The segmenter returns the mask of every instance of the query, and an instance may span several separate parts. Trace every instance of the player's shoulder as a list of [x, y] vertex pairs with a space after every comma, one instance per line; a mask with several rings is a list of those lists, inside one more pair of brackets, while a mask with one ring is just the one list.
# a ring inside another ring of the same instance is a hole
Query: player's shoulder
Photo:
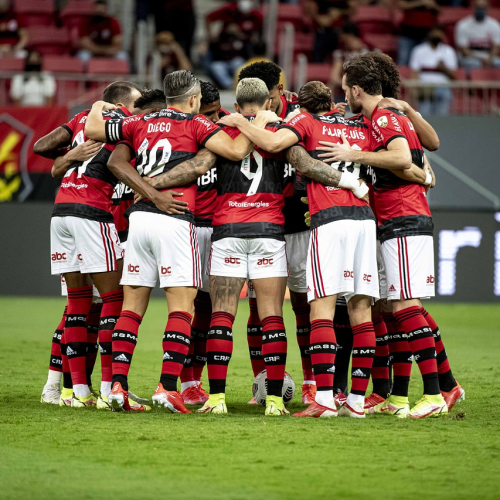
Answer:
[[234, 127], [231, 127], [223, 124], [216, 124], [219, 128], [229, 135], [230, 137], [234, 139], [236, 137], [241, 133], [238, 128]]
[[300, 113], [293, 117], [285, 123], [282, 125], [287, 125], [293, 127], [300, 122], [306, 122], [312, 119], [312, 115], [310, 113], [306, 112], [300, 112]]

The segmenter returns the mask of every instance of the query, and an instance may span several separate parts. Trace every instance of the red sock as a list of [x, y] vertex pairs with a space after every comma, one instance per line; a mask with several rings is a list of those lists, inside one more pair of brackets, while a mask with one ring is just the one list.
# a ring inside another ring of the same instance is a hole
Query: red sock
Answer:
[[376, 338], [375, 354], [371, 374], [373, 385], [373, 392], [385, 398], [390, 391], [389, 355], [389, 340], [388, 331], [382, 315], [373, 317], [373, 322]]
[[252, 369], [254, 376], [256, 376], [265, 369], [265, 364], [262, 355], [262, 326], [257, 307], [257, 302], [255, 298], [249, 298], [249, 304], [250, 312], [247, 324], [247, 339]]
[[99, 335], [99, 341], [101, 356], [101, 382], [111, 382], [113, 373], [112, 364], [113, 366], [113, 358], [112, 354], [113, 348], [112, 344], [113, 336], [113, 331], [117, 325], [123, 305], [123, 290], [120, 289], [101, 294], [101, 298], [103, 303], [100, 320]]
[[225, 393], [228, 365], [232, 355], [233, 349], [233, 341], [232, 328], [234, 321], [234, 316], [228, 313], [227, 312], [213, 312], [208, 334], [207, 347], [207, 367], [211, 394]]
[[353, 337], [352, 366], [351, 371], [351, 393], [364, 396], [368, 385], [369, 381], [375, 353], [376, 339], [373, 322], [366, 322], [352, 327]]
[[87, 331], [86, 322], [88, 313], [92, 304], [92, 286], [83, 286], [85, 287], [68, 288], [68, 302], [65, 326], [66, 346], [67, 344], [66, 352], [69, 363], [73, 385], [87, 385], [86, 370], [86, 361]]
[[112, 366], [113, 382], [120, 382], [124, 390], [128, 390], [128, 384], [127, 377], [129, 372], [134, 351], [136, 346], [139, 327], [142, 321], [142, 317], [131, 311], [123, 310], [120, 315], [115, 328], [112, 334], [112, 355], [108, 357], [112, 358]]
[[301, 357], [303, 376], [303, 380], [314, 380], [314, 377], [309, 349], [310, 345], [310, 330], [311, 326], [310, 321], [310, 305], [301, 305], [293, 308], [296, 320], [296, 326], [297, 340], [299, 347]]
[[87, 384], [91, 387], [91, 378], [97, 357], [98, 347], [97, 343], [101, 312], [102, 308], [102, 302], [97, 303], [92, 303], [87, 319], [87, 341], [86, 362]]
[[262, 320], [262, 328], [263, 332], [262, 343], [262, 354], [267, 372], [268, 388], [267, 395], [282, 397], [283, 382], [285, 371], [287, 352], [287, 341], [285, 328], [282, 316], [268, 316]]
[[199, 291], [194, 302], [195, 310], [195, 314], [193, 320], [191, 335], [192, 342], [194, 342], [194, 349], [192, 365], [193, 365], [193, 379], [196, 381], [200, 381], [204, 366], [205, 366], [207, 361], [206, 350], [208, 331], [210, 327], [212, 308], [210, 296], [208, 293]]
[[59, 324], [56, 329], [52, 338], [51, 347], [51, 351], [49, 369], [50, 370], [58, 372], [62, 372], [63, 364], [62, 360], [61, 347], [61, 339], [64, 331], [65, 319], [67, 311], [67, 306], [66, 306], [62, 317]]
[[336, 338], [332, 320], [320, 319], [311, 321], [310, 347], [312, 364], [318, 391], [333, 391], [334, 379], [334, 372], [336, 349]]
[[429, 395], [440, 394], [436, 357], [436, 351], [435, 344], [432, 332], [419, 307], [413, 306], [399, 311], [394, 314], [398, 322], [404, 330], [408, 339], [408, 343], [419, 368], [424, 382], [424, 393]]
[[167, 391], [177, 391], [177, 380], [182, 370], [184, 362], [189, 350], [192, 317], [188, 312], [176, 311], [169, 314], [162, 345], [164, 353], [160, 381]]

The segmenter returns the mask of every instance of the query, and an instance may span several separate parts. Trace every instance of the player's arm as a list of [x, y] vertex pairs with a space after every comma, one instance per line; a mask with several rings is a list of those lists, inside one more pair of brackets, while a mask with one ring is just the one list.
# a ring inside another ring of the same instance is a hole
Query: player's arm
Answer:
[[379, 108], [393, 108], [403, 112], [411, 121], [423, 147], [430, 151], [434, 151], [438, 149], [440, 145], [439, 136], [433, 127], [417, 112], [405, 101], [391, 98], [385, 98], [377, 104]]
[[51, 172], [52, 177], [63, 177], [73, 162], [78, 161], [87, 161], [96, 155], [102, 147], [103, 143], [91, 140], [88, 140], [69, 151], [65, 155], [57, 157], [52, 167]]
[[325, 185], [337, 187], [350, 190], [359, 198], [368, 200], [368, 188], [366, 184], [350, 172], [341, 172], [330, 165], [311, 157], [303, 147], [299, 146], [294, 146], [286, 152], [287, 161], [299, 172], [317, 182]]
[[396, 137], [388, 143], [385, 150], [381, 150], [377, 152], [359, 151], [351, 148], [343, 130], [342, 135], [342, 143], [337, 144], [324, 141], [318, 141], [322, 146], [315, 149], [327, 152], [319, 155], [324, 162], [337, 161], [345, 161], [362, 164], [394, 171], [395, 170], [410, 169], [412, 164], [412, 159], [411, 154], [407, 140], [403, 137]]
[[91, 139], [102, 142], [107, 142], [106, 131], [106, 122], [101, 114], [105, 110], [117, 109], [115, 105], [101, 101], [96, 101], [93, 105], [85, 123], [84, 135]]
[[398, 177], [406, 181], [418, 184], [426, 185], [427, 186], [431, 184], [432, 178], [431, 174], [427, 175], [427, 174], [423, 169], [418, 167], [413, 163], [409, 169], [399, 170], [394, 170], [393, 173]]
[[38, 140], [33, 147], [33, 150], [35, 154], [51, 159], [56, 158], [66, 153], [66, 148], [70, 143], [72, 137], [69, 131], [65, 127], [61, 126], [55, 129], [48, 134]]
[[297, 134], [288, 129], [280, 129], [274, 132], [258, 127], [256, 122], [262, 112], [258, 112], [254, 123], [250, 122], [241, 115], [237, 113], [233, 113], [222, 118], [219, 123], [234, 127], [236, 127], [253, 143], [270, 153], [277, 153], [292, 146], [298, 142]]
[[182, 193], [176, 193], [172, 191], [159, 192], [144, 180], [135, 169], [131, 166], [132, 154], [130, 147], [125, 144], [118, 144], [114, 149], [108, 161], [107, 165], [109, 169], [119, 180], [139, 194], [144, 198], [148, 198], [155, 204], [157, 208], [169, 214], [183, 214], [187, 207], [188, 203], [174, 199], [174, 195], [181, 197]]

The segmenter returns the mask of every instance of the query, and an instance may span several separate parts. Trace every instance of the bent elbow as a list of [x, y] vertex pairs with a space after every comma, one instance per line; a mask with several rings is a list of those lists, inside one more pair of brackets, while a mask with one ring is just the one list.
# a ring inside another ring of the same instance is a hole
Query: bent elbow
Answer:
[[440, 141], [438, 137], [435, 138], [435, 139], [431, 141], [427, 148], [430, 151], [435, 151], [439, 149], [440, 145]]
[[413, 163], [412, 160], [411, 154], [407, 154], [403, 159], [402, 163], [403, 169], [407, 170], [411, 168]]
[[34, 144], [33, 148], [33, 152], [37, 155], [42, 155], [45, 151], [43, 147], [43, 144], [41, 140], [39, 140]]

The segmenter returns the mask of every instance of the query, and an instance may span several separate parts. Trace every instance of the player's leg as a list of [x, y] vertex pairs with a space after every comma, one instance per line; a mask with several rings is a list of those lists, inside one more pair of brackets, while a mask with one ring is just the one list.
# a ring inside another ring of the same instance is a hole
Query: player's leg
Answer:
[[335, 362], [334, 397], [337, 406], [340, 407], [345, 402], [348, 391], [349, 368], [353, 344], [353, 335], [348, 312], [347, 303], [344, 297], [337, 299], [334, 322], [334, 328], [336, 337], [337, 347]]
[[[249, 351], [251, 365], [254, 377], [256, 377], [259, 373], [265, 369], [265, 364], [262, 355], [262, 325], [258, 310], [257, 301], [252, 281], [247, 280], [249, 305], [249, 317], [247, 323], [247, 340]], [[248, 404], [256, 404], [253, 399]]]
[[97, 397], [92, 387], [92, 377], [93, 371], [97, 357], [98, 349], [98, 336], [102, 306], [102, 302], [101, 299], [94, 296], [94, 300], [92, 304], [91, 308], [87, 317], [87, 340], [86, 363], [87, 382], [92, 393]]

